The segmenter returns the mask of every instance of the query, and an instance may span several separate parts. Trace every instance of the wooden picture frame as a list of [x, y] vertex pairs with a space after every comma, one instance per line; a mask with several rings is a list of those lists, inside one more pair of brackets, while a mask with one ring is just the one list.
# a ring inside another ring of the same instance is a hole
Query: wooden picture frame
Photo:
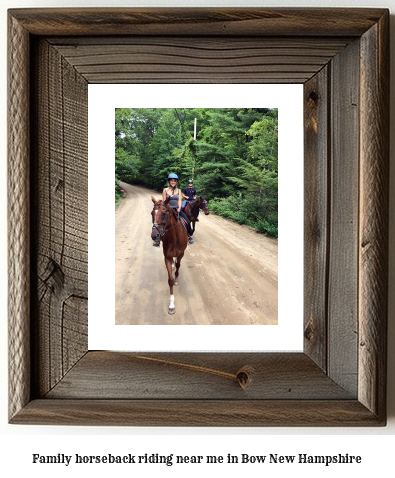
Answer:
[[[115, 9], [14, 9], [9, 12], [9, 421], [16, 424], [169, 426], [383, 426], [386, 422], [386, 359], [389, 131], [389, 12], [384, 9]], [[304, 353], [122, 353], [87, 350], [88, 247], [87, 242], [87, 85], [91, 83], [303, 83], [305, 144]]]

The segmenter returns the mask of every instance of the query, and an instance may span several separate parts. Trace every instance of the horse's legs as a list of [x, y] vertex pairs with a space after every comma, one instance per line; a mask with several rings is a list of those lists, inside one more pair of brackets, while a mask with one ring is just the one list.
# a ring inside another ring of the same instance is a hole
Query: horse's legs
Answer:
[[195, 231], [195, 220], [193, 220], [191, 221], [192, 227], [192, 234], [190, 235], [193, 235]]
[[178, 278], [179, 276], [179, 271], [181, 263], [181, 259], [182, 259], [184, 254], [178, 256], [176, 262], [175, 280], [174, 285], [178, 286], [179, 284]]
[[174, 299], [173, 290], [174, 280], [172, 276], [172, 264], [173, 260], [166, 257], [165, 258], [165, 262], [168, 273], [168, 282], [170, 289], [170, 297], [169, 314], [174, 314], [175, 312]]

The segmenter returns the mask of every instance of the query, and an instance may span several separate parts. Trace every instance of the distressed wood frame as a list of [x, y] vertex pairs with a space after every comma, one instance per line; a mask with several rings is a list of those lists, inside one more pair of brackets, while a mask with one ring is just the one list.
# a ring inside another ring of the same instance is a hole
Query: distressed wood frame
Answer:
[[[21, 424], [167, 426], [381, 426], [386, 424], [386, 360], [389, 126], [389, 12], [381, 9], [17, 9], [9, 11], [9, 417], [10, 423]], [[87, 84], [98, 82], [304, 83], [305, 173], [305, 274], [304, 353], [122, 353], [87, 350]]]

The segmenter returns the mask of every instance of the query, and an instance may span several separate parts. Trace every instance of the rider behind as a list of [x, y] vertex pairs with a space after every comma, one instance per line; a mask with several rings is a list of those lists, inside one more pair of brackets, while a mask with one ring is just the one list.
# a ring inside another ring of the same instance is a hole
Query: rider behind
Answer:
[[[193, 187], [193, 181], [191, 178], [188, 182], [188, 187], [186, 188], [182, 191], [182, 195], [185, 199], [182, 204], [182, 211], [184, 211], [185, 207], [188, 202], [191, 202], [196, 199], [197, 192], [196, 191]], [[199, 221], [198, 217], [199, 213], [199, 208], [197, 212], [197, 217], [196, 221], [198, 222]]]

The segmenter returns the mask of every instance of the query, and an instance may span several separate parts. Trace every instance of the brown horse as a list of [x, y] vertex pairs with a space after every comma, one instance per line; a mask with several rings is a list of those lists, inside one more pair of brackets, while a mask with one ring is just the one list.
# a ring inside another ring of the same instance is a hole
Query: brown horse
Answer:
[[193, 201], [187, 204], [184, 211], [189, 220], [191, 224], [192, 230], [192, 236], [195, 231], [195, 224], [197, 217], [199, 209], [202, 209], [207, 216], [210, 213], [208, 207], [207, 201], [207, 197], [200, 196], [200, 197]]
[[[176, 211], [168, 205], [170, 197], [163, 201], [157, 201], [152, 195], [151, 197], [154, 207], [151, 213], [153, 223], [151, 237], [153, 241], [162, 240], [163, 246], [163, 252], [166, 266], [168, 273], [168, 282], [170, 289], [170, 299], [169, 314], [174, 314], [175, 310], [173, 290], [173, 285], [179, 285], [178, 277], [182, 258], [188, 243], [188, 235], [179, 218]], [[176, 269], [175, 274], [175, 279], [173, 279], [172, 272], [173, 257], [176, 260], [175, 265]]]

